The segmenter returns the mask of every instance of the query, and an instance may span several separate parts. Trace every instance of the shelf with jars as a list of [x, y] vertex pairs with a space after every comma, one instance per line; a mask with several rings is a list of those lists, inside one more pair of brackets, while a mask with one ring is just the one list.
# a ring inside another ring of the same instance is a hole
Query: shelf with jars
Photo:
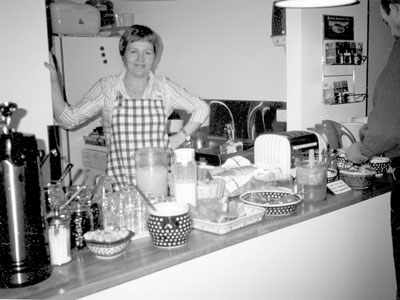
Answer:
[[324, 49], [322, 69], [322, 73], [323, 103], [328, 105], [345, 104], [365, 101], [367, 97], [367, 93], [360, 93], [356, 92], [356, 83], [360, 83], [360, 81], [366, 81], [366, 69], [365, 62], [367, 57], [363, 55], [363, 43], [351, 41], [324, 41]]

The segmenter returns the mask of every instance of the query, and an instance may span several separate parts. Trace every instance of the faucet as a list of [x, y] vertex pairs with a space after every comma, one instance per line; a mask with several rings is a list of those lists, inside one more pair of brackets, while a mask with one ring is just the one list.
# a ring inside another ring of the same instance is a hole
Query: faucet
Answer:
[[249, 112], [247, 120], [247, 128], [248, 138], [252, 140], [256, 139], [255, 124], [256, 114], [259, 110], [260, 111], [262, 118], [262, 120], [264, 131], [266, 130], [265, 120], [265, 116], [266, 112], [270, 110], [270, 108], [265, 102], [261, 101]]
[[214, 100], [215, 101], [211, 101], [209, 105], [210, 106], [213, 104], [219, 104], [225, 107], [228, 111], [232, 122], [225, 125], [225, 131], [227, 131], [228, 135], [228, 140], [230, 140], [234, 141], [235, 139], [235, 132], [236, 134], [235, 127], [234, 118], [232, 113], [228, 106], [224, 103], [222, 101]]

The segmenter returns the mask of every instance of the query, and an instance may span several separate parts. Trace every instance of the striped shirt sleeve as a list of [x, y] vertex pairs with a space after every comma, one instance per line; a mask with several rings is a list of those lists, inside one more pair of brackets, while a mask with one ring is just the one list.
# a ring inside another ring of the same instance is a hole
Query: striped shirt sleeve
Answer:
[[167, 113], [171, 113], [173, 109], [183, 110], [192, 115], [188, 121], [193, 121], [202, 124], [207, 123], [210, 111], [209, 107], [207, 103], [196, 96], [189, 94], [185, 89], [181, 87], [177, 84], [165, 77], [164, 76], [164, 80], [166, 91], [166, 99]]
[[95, 83], [83, 97], [78, 103], [70, 106], [66, 106], [62, 114], [59, 118], [60, 125], [68, 129], [73, 128], [82, 123], [99, 114], [104, 107], [105, 101], [109, 98], [113, 97], [113, 91], [115, 91], [114, 84], [115, 86], [116, 77], [103, 77]]

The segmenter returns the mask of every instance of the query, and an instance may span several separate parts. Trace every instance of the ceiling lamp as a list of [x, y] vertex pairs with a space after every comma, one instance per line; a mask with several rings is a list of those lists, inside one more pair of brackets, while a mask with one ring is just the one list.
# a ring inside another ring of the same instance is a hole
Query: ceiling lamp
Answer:
[[342, 6], [356, 4], [360, 2], [357, 0], [279, 0], [274, 3], [275, 6], [283, 8], [312, 8], [333, 7]]

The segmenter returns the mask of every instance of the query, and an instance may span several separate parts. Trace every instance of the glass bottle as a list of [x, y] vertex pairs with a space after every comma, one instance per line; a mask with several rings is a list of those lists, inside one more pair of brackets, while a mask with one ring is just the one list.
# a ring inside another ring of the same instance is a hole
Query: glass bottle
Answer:
[[176, 202], [187, 203], [196, 206], [197, 198], [197, 167], [194, 156], [194, 149], [186, 148], [183, 148], [174, 150], [175, 159], [172, 168], [173, 181], [174, 191], [174, 195]]

